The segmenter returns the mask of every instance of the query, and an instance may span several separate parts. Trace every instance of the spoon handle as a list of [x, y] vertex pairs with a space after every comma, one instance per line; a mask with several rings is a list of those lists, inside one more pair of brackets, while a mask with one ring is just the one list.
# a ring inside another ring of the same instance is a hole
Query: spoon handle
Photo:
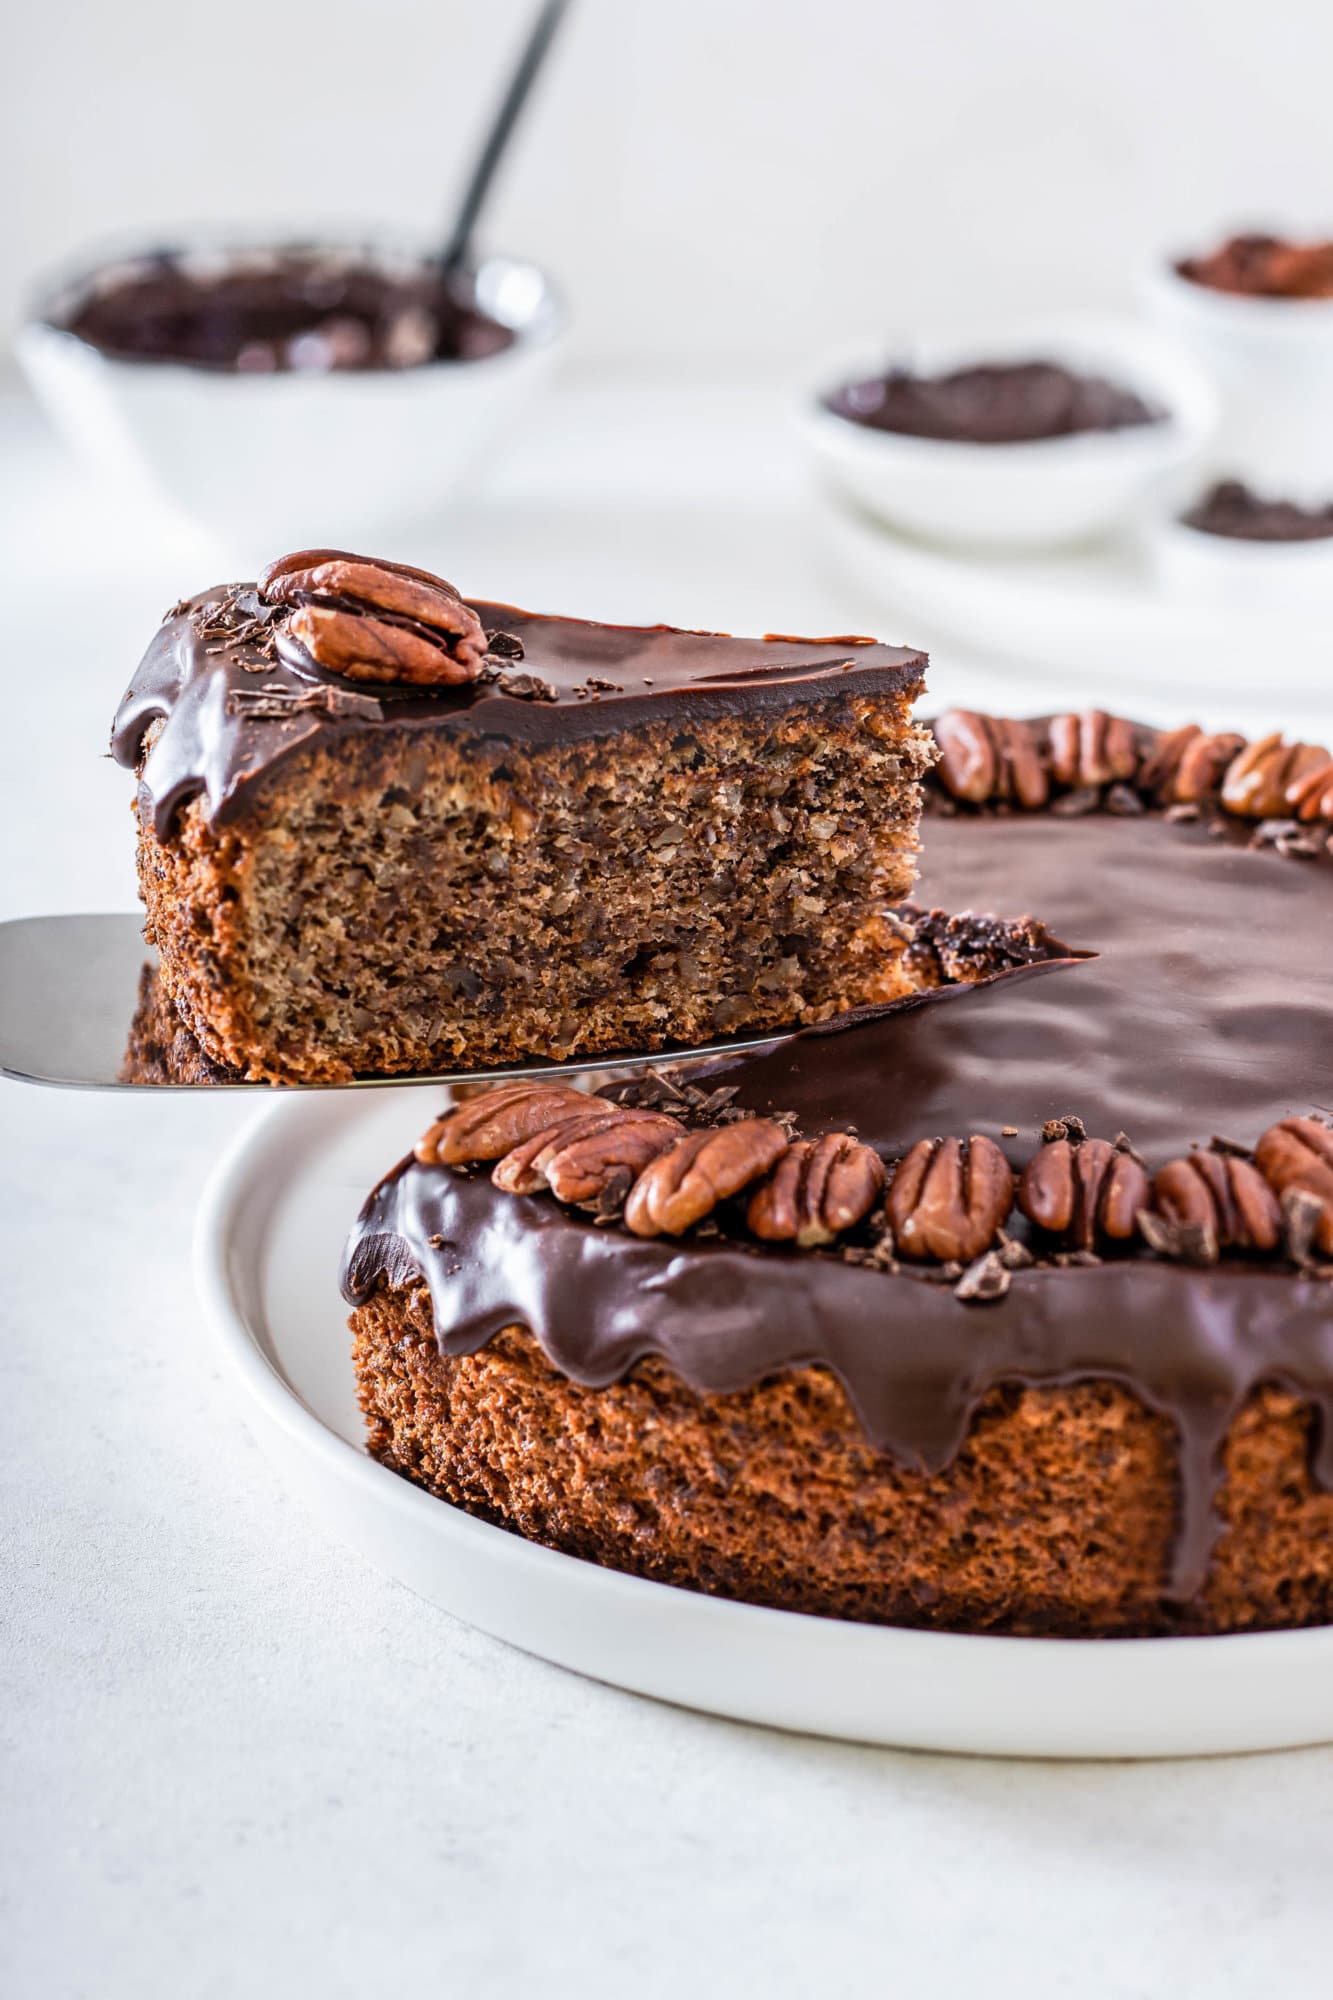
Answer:
[[568, 7], [568, 0], [543, 0], [465, 189], [450, 236], [441, 257], [441, 269], [447, 274], [466, 266], [474, 230], [492, 182], [534, 82]]

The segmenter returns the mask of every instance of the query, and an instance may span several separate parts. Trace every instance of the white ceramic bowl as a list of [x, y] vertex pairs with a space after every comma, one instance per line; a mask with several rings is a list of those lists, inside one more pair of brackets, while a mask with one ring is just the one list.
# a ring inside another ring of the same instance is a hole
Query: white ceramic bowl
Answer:
[[1175, 260], [1165, 258], [1144, 276], [1142, 288], [1146, 306], [1158, 329], [1185, 347], [1216, 388], [1220, 403], [1219, 424], [1209, 459], [1219, 472], [1288, 499], [1322, 504], [1333, 491], [1333, 300], [1270, 299], [1229, 294], [1185, 279], [1175, 268]]
[[[799, 431], [821, 479], [890, 525], [933, 541], [978, 548], [1046, 548], [1085, 541], [1116, 530], [1174, 482], [1205, 448], [1215, 422], [1215, 397], [1198, 370], [1163, 339], [1131, 323], [1082, 315], [1011, 329], [998, 336], [915, 344], [909, 350], [864, 344], [828, 355], [802, 387], [797, 412]], [[1134, 390], [1167, 413], [1162, 421], [1111, 432], [1008, 444], [961, 443], [903, 436], [854, 423], [825, 408], [825, 399], [838, 388], [898, 366], [932, 374], [984, 363], [1040, 359], [1100, 375]]]
[[[498, 437], [513, 424], [552, 366], [567, 321], [564, 310], [547, 277], [532, 264], [506, 257], [488, 257], [475, 272], [478, 304], [516, 334], [513, 343], [493, 356], [392, 370], [250, 374], [157, 361], [110, 358], [58, 325], [82, 292], [134, 258], [121, 253], [56, 279], [43, 290], [19, 336], [16, 350], [30, 384], [59, 431], [121, 491], [151, 491], [208, 530], [237, 558], [262, 561], [286, 547], [368, 545], [464, 496]], [[425, 245], [321, 236], [277, 241], [345, 253], [358, 251], [386, 264], [421, 263]], [[185, 253], [207, 259], [263, 248], [231, 233], [224, 240], [192, 239]]]
[[1262, 542], [1207, 533], [1173, 516], [1151, 523], [1144, 538], [1158, 581], [1175, 598], [1231, 610], [1330, 612], [1333, 608], [1333, 537], [1301, 542]]

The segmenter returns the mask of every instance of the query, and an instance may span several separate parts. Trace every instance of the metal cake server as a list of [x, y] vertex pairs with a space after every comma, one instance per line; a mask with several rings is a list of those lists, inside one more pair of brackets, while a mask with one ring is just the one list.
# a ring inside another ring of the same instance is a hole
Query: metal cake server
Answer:
[[[274, 1086], [247, 1082], [127, 1084], [119, 1080], [131, 1024], [138, 1002], [141, 971], [154, 958], [142, 935], [140, 915], [127, 913], [29, 917], [0, 923], [0, 1073], [14, 1080], [46, 1086], [90, 1090], [270, 1089]], [[501, 1068], [450, 1070], [410, 1075], [369, 1075], [345, 1085], [289, 1085], [291, 1089], [360, 1089], [417, 1083], [441, 1085], [606, 1070], [640, 1070], [770, 1045], [788, 1038], [786, 1034], [769, 1032], [651, 1053], [575, 1057], [562, 1062], [532, 1062]]]

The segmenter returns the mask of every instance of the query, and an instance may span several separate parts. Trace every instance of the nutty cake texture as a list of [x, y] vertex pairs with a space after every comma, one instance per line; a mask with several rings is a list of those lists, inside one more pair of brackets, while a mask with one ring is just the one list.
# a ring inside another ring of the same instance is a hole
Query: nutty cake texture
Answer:
[[1221, 1464], [1219, 1547], [1201, 1592], [1184, 1606], [1163, 1600], [1177, 1517], [1177, 1445], [1170, 1421], [1122, 1386], [1104, 1379], [1068, 1386], [997, 1386], [977, 1403], [964, 1445], [942, 1471], [926, 1471], [873, 1448], [839, 1380], [824, 1366], [784, 1371], [732, 1392], [700, 1393], [657, 1357], [642, 1358], [623, 1381], [592, 1389], [561, 1375], [525, 1328], [510, 1325], [471, 1356], [440, 1357], [424, 1288], [381, 1292], [353, 1312], [354, 1356], [371, 1451], [387, 1466], [468, 1512], [565, 1552], [663, 1582], [792, 1610], [869, 1622], [1064, 1637], [1214, 1632], [1321, 1623], [1333, 1620], [1333, 1495], [1314, 1489], [1309, 1466], [1313, 1415], [1301, 1399], [1272, 1386], [1257, 1389], [1229, 1430]]
[[583, 1092], [558, 1079], [522, 1079], [448, 1109], [370, 1196], [349, 1241], [343, 1276], [370, 1449], [390, 1469], [488, 1521], [576, 1556], [684, 1587], [820, 1615], [966, 1631], [1100, 1637], [1238, 1632], [1333, 1622], [1333, 762], [1324, 746], [1185, 729], [1160, 733], [1096, 711], [1024, 723], [968, 713], [943, 718], [923, 881], [942, 902], [1028, 900], [1097, 954], [1075, 959], [1032, 924], [918, 913], [911, 927], [922, 995], [725, 1061]]
[[164, 998], [207, 1061], [257, 1081], [316, 1081], [695, 1042], [736, 1031], [811, 1022], [910, 990], [909, 937], [883, 913], [911, 890], [922, 777], [935, 752], [930, 734], [910, 719], [924, 657], [859, 639], [746, 641], [715, 634], [604, 626], [467, 602], [430, 573], [317, 549], [282, 559], [255, 585], [215, 590], [174, 609], [153, 644], [117, 716], [113, 753], [138, 771], [139, 877]]

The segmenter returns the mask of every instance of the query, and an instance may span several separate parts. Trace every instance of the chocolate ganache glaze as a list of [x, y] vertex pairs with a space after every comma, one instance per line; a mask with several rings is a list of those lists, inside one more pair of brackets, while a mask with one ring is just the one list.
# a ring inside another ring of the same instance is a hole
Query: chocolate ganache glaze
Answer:
[[472, 603], [497, 652], [495, 677], [467, 686], [408, 692], [367, 686], [278, 654], [274, 629], [281, 610], [262, 602], [251, 584], [210, 591], [175, 608], [160, 627], [116, 713], [111, 748], [117, 763], [140, 770], [140, 798], [164, 838], [180, 804], [202, 794], [210, 822], [238, 817], [263, 779], [292, 754], [365, 729], [413, 734], [440, 730], [530, 744], [595, 738], [638, 725], [702, 720], [731, 712], [778, 711], [795, 701], [910, 690], [925, 672], [925, 655], [857, 636], [809, 639], [778, 635], [758, 639], [658, 626], [630, 627], [535, 614], [503, 603]]
[[[701, 1392], [736, 1390], [785, 1367], [822, 1363], [840, 1378], [871, 1441], [902, 1460], [939, 1471], [960, 1448], [979, 1400], [996, 1384], [1113, 1379], [1174, 1421], [1179, 1439], [1180, 1514], [1168, 1596], [1184, 1607], [1204, 1584], [1216, 1529], [1213, 1501], [1221, 1443], [1238, 1408], [1260, 1383], [1276, 1383], [1309, 1400], [1316, 1412], [1313, 1475], [1333, 1487], [1333, 1288], [1323, 1277], [1248, 1258], [1192, 1269], [1138, 1251], [1085, 1267], [1019, 1269], [1004, 1297], [976, 1306], [916, 1274], [869, 1269], [831, 1253], [758, 1246], [725, 1226], [717, 1237], [642, 1240], [562, 1208], [547, 1196], [508, 1196], [484, 1179], [405, 1161], [372, 1193], [350, 1238], [342, 1280], [348, 1301], [364, 1300], [378, 1282], [427, 1284], [442, 1352], [471, 1353], [507, 1323], [528, 1325], [555, 1366], [580, 1383], [602, 1387], [653, 1352]], [[1022, 971], [962, 992], [948, 1006], [918, 1006], [834, 1033], [802, 1035], [717, 1068], [748, 1111], [794, 1113], [806, 1135], [851, 1127], [889, 1159], [926, 1135], [980, 1133], [995, 1139], [1018, 1167], [1034, 1152], [1045, 1120], [1074, 1113], [1098, 1136], [1125, 1131], [1153, 1166], [1215, 1135], [1250, 1144], [1278, 1118], [1333, 1108], [1333, 856], [1296, 860], [1247, 844], [1247, 828], [1094, 814], [1081, 818], [978, 814], [930, 820], [922, 898], [1012, 914], [1029, 909], [1100, 955], [1041, 978]]]

